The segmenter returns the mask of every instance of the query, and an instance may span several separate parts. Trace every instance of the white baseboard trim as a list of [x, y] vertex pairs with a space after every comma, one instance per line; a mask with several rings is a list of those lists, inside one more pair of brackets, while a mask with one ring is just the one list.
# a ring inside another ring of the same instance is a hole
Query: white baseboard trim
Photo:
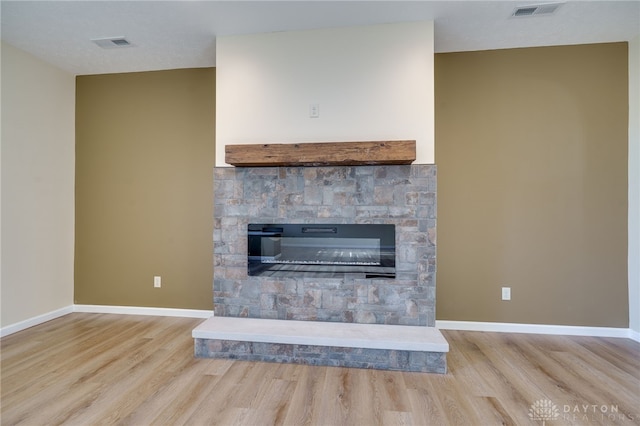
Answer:
[[144, 307], [122, 306], [98, 305], [73, 305], [73, 312], [94, 313], [137, 315], [164, 316], [171, 317], [208, 318], [214, 315], [213, 310], [200, 310], [188, 309], [166, 308]]
[[[523, 333], [539, 334], [629, 338], [640, 343], [640, 332], [628, 328], [592, 327], [557, 325], [506, 323], [436, 320], [436, 328], [450, 330]], [[166, 308], [96, 305], [72, 305], [0, 328], [0, 338], [74, 312], [119, 314], [198, 318], [206, 319], [214, 315], [213, 310], [202, 310]]]
[[0, 328], [0, 337], [6, 336], [49, 321], [68, 314], [72, 313], [74, 308], [73, 306], [68, 306], [40, 315]]
[[214, 315], [214, 311], [203, 310], [164, 308], [140, 307], [98, 305], [72, 305], [54, 311], [33, 317], [23, 321], [0, 328], [0, 338], [46, 322], [54, 319], [74, 312], [137, 315], [176, 317], [199, 318], [207, 319]]
[[561, 335], [586, 336], [599, 337], [613, 337], [628, 338], [639, 341], [640, 334], [628, 328], [596, 327], [557, 325], [533, 324], [505, 323], [462, 321], [436, 320], [436, 327], [441, 329], [469, 331], [501, 332], [538, 334]]

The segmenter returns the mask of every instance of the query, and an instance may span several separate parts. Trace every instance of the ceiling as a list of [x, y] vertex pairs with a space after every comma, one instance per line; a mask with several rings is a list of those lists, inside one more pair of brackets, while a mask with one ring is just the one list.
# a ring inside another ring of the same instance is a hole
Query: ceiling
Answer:
[[[77, 75], [215, 66], [215, 38], [219, 36], [428, 20], [435, 21], [435, 52], [448, 52], [556, 45], [625, 41], [631, 40], [640, 33], [640, 0], [626, 1], [571, 1], [564, 3], [553, 15], [511, 18], [515, 7], [550, 2], [545, 1], [267, 1], [1, 1], [0, 5], [2, 40], [58, 67]], [[102, 49], [90, 40], [110, 37], [124, 37], [135, 46], [115, 49]]]

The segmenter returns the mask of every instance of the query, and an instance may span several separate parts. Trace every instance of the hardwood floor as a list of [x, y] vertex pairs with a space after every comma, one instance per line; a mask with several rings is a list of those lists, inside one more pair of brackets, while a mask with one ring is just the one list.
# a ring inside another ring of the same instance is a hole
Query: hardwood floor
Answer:
[[530, 425], [551, 425], [640, 424], [640, 343], [627, 339], [530, 335], [497, 333], [443, 331], [451, 349], [448, 357], [449, 373], [445, 375], [203, 359], [194, 359], [191, 330], [203, 320], [195, 319], [74, 313], [1, 339], [1, 425], [71, 424], [190, 425], [228, 424], [247, 425], [397, 425], [492, 425], [497, 424]]

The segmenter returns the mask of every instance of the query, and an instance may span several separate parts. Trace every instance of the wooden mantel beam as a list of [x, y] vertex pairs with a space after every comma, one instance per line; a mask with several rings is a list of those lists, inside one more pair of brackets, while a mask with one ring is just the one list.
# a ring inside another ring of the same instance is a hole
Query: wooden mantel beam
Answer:
[[361, 165], [410, 164], [416, 159], [416, 140], [397, 140], [393, 141], [334, 142], [315, 143], [273, 144], [227, 145], [225, 149], [225, 162], [238, 167], [301, 166]]

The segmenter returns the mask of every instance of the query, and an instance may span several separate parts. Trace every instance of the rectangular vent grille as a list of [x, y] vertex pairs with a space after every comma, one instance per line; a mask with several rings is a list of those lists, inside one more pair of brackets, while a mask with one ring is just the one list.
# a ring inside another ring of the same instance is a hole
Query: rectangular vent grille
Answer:
[[130, 47], [134, 45], [124, 37], [112, 37], [110, 38], [92, 39], [91, 41], [102, 48], [106, 49], [115, 48]]
[[556, 12], [557, 10], [563, 3], [546, 3], [544, 4], [531, 5], [518, 7], [513, 11], [511, 17], [522, 17], [539, 16], [550, 15]]
[[517, 17], [522, 16], [531, 16], [536, 12], [537, 8], [538, 7], [521, 7], [523, 8], [518, 8], [514, 10], [513, 16]]

